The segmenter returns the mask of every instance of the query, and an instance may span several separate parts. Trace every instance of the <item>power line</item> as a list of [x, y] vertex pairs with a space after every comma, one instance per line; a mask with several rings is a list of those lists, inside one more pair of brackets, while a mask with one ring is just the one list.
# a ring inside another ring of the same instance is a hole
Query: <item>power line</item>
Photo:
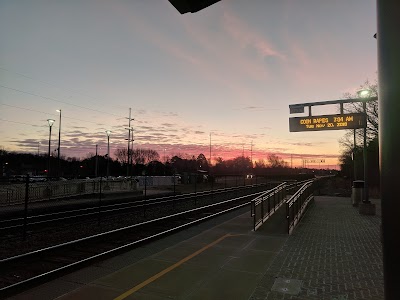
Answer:
[[49, 115], [47, 114], [50, 114], [45, 112], [32, 109], [21, 107], [16, 106], [8, 104], [2, 103], [0, 103], [0, 105], [2, 105], [15, 108], [24, 110], [40, 113]]
[[35, 127], [46, 127], [48, 126], [42, 125], [38, 125], [30, 124], [22, 122], [14, 121], [3, 119], [0, 118], [0, 121], [4, 121], [7, 122], [20, 124], [27, 125]]
[[11, 90], [26, 94], [37, 97], [47, 99], [53, 101], [80, 108], [97, 112], [114, 116], [122, 118], [125, 118], [121, 116], [111, 113], [98, 110], [70, 103], [64, 101], [49, 97], [21, 90], [17, 89], [2, 85], [0, 85], [0, 87]]
[[[85, 94], [81, 93], [77, 90], [76, 90], [69, 88], [61, 88], [53, 83], [49, 82], [34, 78], [30, 76], [14, 71], [8, 69], [0, 66], [0, 70], [6, 71], [12, 73], [13, 73], [22, 77], [24, 77], [28, 79], [52, 86], [60, 90], [64, 90], [70, 92], [72, 92], [76, 94], [81, 95], [85, 97], [88, 97], [94, 100], [102, 100]], [[112, 105], [110, 106], [124, 108], [124, 109], [127, 107]], [[95, 101], [90, 101], [93, 102]]]
[[[0, 103], [0, 105], [2, 105], [19, 109], [26, 110], [30, 111], [44, 114], [48, 115], [52, 113], [49, 113], [32, 109], [16, 106], [8, 104], [2, 103]], [[80, 119], [66, 116], [63, 115], [63, 118], [65, 118], [80, 121], [94, 124], [99, 126], [103, 126], [105, 124], [102, 124], [85, 120]], [[55, 113], [54, 115], [56, 115]]]

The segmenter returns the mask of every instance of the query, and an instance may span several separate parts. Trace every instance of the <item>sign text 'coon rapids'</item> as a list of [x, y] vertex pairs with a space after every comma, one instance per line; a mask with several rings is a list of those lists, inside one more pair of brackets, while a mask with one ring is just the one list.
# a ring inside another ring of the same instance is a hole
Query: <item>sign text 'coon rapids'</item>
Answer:
[[365, 123], [364, 113], [352, 113], [350, 114], [324, 115], [319, 116], [315, 116], [297, 117], [289, 118], [289, 126], [290, 132], [310, 131], [331, 130], [354, 129], [363, 128]]

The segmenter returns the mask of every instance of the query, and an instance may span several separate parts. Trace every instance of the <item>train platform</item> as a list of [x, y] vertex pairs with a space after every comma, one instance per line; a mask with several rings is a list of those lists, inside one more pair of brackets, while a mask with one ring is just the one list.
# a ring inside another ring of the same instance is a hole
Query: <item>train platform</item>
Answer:
[[381, 220], [378, 200], [373, 201], [377, 206], [377, 216], [360, 215], [357, 209], [352, 207], [349, 198], [318, 196], [308, 210], [292, 234], [288, 236], [286, 232], [285, 212], [282, 206], [256, 233], [252, 229], [253, 225], [249, 207], [216, 218], [142, 246], [118, 256], [95, 264], [9, 298], [14, 300], [27, 299], [119, 299], [222, 299], [328, 299], [332, 300], [357, 299], [383, 299], [383, 269], [379, 227]]

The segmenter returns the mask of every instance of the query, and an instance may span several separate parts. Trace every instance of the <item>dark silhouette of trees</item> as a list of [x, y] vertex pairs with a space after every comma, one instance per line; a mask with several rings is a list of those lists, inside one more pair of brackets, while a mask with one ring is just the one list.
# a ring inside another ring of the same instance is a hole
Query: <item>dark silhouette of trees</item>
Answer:
[[166, 166], [162, 163], [158, 161], [152, 161], [147, 164], [146, 173], [148, 175], [160, 175], [165, 174], [166, 168]]
[[[128, 160], [128, 149], [126, 148], [119, 148], [115, 150], [114, 153], [115, 156], [117, 161], [118, 161], [122, 164], [126, 164]], [[132, 155], [132, 149], [130, 149], [129, 152], [130, 155]]]
[[288, 165], [285, 161], [275, 154], [269, 154], [268, 157], [269, 166], [272, 168], [283, 168], [288, 167]]
[[132, 161], [137, 164], [146, 164], [152, 161], [161, 159], [160, 158], [160, 156], [158, 152], [154, 150], [150, 149], [147, 149], [137, 148], [132, 151]]
[[[372, 186], [379, 187], [379, 146], [378, 139], [379, 137], [378, 100], [367, 102], [366, 106], [367, 118], [367, 157], [369, 185]], [[342, 151], [340, 158], [341, 171], [344, 176], [354, 179], [354, 155], [357, 174], [355, 175], [356, 179], [363, 179], [363, 139], [364, 129], [356, 129], [356, 142], [357, 146], [354, 148], [354, 130], [348, 130], [343, 137], [339, 140]], [[371, 91], [370, 97], [378, 97], [378, 89], [377, 82], [372, 83], [367, 80], [359, 87], [360, 90], [367, 89]], [[360, 113], [364, 113], [362, 103], [352, 103], [345, 106], [345, 113], [355, 112]], [[357, 94], [346, 93], [343, 98], [358, 98]]]
[[214, 168], [216, 174], [221, 174], [225, 173], [234, 174], [238, 174], [236, 175], [250, 173], [252, 169], [252, 164], [249, 157], [240, 156], [233, 159], [228, 160], [224, 160], [220, 157], [216, 159], [216, 164]]
[[197, 158], [197, 169], [202, 170], [209, 171], [209, 166], [208, 161], [205, 156], [205, 155], [201, 153]]

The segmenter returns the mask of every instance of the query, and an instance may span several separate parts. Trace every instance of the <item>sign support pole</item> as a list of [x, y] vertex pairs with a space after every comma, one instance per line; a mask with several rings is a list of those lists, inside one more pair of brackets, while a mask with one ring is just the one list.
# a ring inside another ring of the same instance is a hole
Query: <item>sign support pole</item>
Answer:
[[367, 158], [368, 160], [367, 153], [367, 117], [366, 106], [366, 102], [363, 102], [363, 108], [365, 116], [364, 128], [363, 137], [363, 150], [364, 170], [364, 193], [363, 202], [366, 203], [371, 203], [369, 202], [368, 185], [368, 168], [367, 170], [368, 163]]

